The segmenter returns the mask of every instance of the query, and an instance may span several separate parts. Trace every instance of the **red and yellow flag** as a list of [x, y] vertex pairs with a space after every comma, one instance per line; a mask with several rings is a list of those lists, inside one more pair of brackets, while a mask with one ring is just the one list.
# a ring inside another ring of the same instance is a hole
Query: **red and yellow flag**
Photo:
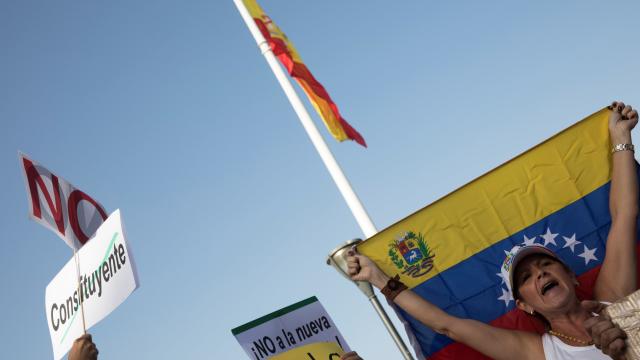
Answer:
[[255, 0], [243, 0], [246, 7], [270, 46], [274, 54], [302, 88], [332, 135], [339, 141], [343, 141], [348, 139], [353, 140], [366, 148], [366, 144], [364, 138], [341, 116], [337, 107], [323, 86], [314, 77], [303, 62], [293, 45], [286, 36], [264, 12]]

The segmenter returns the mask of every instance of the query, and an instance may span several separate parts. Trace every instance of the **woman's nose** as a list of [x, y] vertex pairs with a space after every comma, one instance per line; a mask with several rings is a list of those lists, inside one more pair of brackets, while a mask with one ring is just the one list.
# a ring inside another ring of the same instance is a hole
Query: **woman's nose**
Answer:
[[548, 273], [545, 270], [541, 269], [536, 269], [536, 276], [539, 280], [540, 279], [546, 275]]

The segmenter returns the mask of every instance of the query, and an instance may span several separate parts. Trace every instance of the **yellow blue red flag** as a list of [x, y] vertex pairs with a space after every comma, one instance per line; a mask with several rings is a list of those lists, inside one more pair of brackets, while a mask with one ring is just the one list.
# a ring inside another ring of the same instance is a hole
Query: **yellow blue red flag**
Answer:
[[271, 48], [274, 54], [301, 87], [334, 138], [340, 141], [353, 140], [366, 148], [366, 143], [364, 139], [341, 115], [337, 107], [322, 84], [316, 80], [304, 63], [293, 45], [286, 36], [254, 0], [243, 0], [244, 4]]
[[[533, 318], [514, 308], [514, 301], [499, 271], [507, 251], [517, 244], [542, 244], [555, 252], [574, 270], [580, 283], [578, 293], [581, 298], [592, 298], [592, 288], [604, 257], [606, 240], [611, 221], [608, 202], [610, 186], [611, 150], [608, 129], [608, 110], [604, 109], [579, 122], [544, 142], [382, 231], [358, 246], [359, 252], [370, 257], [389, 275], [400, 274], [401, 280], [421, 296], [455, 316], [474, 319], [505, 328], [543, 331], [543, 325]], [[429, 329], [398, 308], [399, 317], [404, 321], [418, 355], [432, 359], [476, 359], [485, 357], [471, 349]]]

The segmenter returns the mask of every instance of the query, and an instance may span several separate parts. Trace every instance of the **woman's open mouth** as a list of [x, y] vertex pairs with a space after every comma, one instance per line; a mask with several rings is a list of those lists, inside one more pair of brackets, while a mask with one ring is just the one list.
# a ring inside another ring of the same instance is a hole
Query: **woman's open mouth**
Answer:
[[543, 296], [550, 290], [558, 286], [559, 284], [558, 282], [554, 280], [550, 280], [543, 285], [541, 289], [541, 293]]

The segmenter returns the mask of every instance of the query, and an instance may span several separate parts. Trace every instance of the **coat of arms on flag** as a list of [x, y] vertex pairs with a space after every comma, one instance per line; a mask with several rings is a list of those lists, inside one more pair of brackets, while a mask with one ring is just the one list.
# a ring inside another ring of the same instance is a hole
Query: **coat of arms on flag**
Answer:
[[398, 269], [404, 274], [408, 274], [413, 277], [419, 277], [429, 272], [433, 267], [433, 259], [435, 255], [428, 247], [421, 232], [417, 234], [411, 231], [406, 232], [406, 233], [390, 243], [388, 254], [391, 260]]

